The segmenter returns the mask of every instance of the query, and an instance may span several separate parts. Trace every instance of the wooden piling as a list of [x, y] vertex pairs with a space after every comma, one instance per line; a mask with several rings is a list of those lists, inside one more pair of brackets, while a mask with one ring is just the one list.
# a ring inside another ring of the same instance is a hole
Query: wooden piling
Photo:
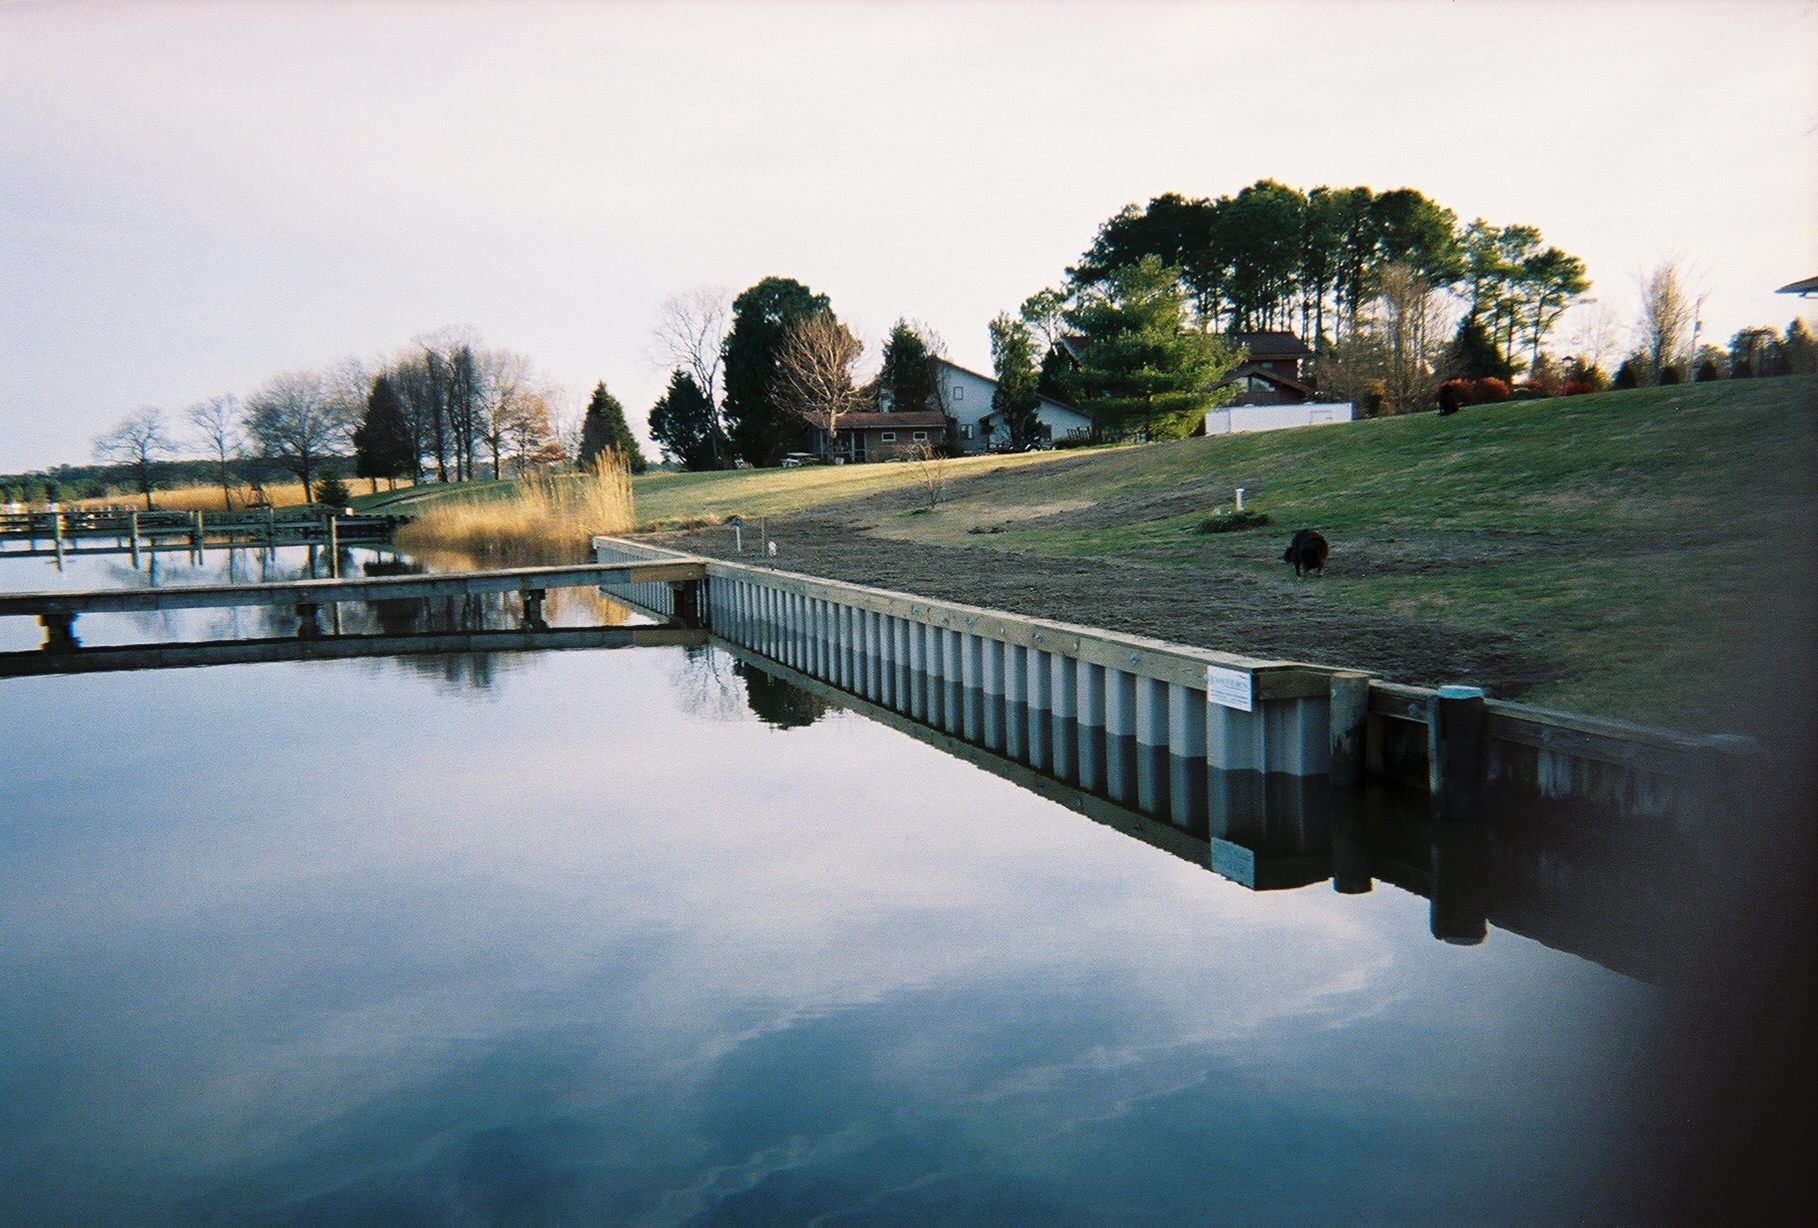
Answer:
[[1368, 714], [1370, 678], [1366, 673], [1338, 672], [1331, 675], [1329, 682], [1330, 728], [1330, 754], [1328, 778], [1337, 787], [1356, 787], [1364, 777], [1365, 733]]
[[1429, 780], [1436, 818], [1444, 820], [1473, 820], [1481, 818], [1488, 773], [1488, 753], [1484, 690], [1475, 687], [1451, 685], [1440, 687], [1431, 701], [1429, 719]]

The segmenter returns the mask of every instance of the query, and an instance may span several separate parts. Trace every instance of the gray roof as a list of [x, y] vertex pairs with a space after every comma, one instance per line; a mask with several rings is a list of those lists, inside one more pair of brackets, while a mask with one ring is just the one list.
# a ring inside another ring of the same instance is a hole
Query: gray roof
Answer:
[[1802, 296], [1810, 296], [1818, 293], [1818, 277], [1814, 277], [1791, 283], [1778, 289], [1777, 293], [1798, 294]]

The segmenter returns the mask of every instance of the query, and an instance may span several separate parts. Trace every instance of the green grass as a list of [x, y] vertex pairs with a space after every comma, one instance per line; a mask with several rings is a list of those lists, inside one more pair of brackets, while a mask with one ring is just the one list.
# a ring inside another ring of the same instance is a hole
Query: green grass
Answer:
[[[1323, 600], [1406, 615], [1411, 635], [1427, 620], [1516, 632], [1537, 642], [1566, 667], [1560, 680], [1526, 696], [1531, 702], [1692, 728], [1757, 730], [1753, 689], [1784, 678], [1782, 634], [1807, 618], [1818, 541], [1818, 377], [1692, 385], [1475, 407], [1445, 419], [1431, 414], [1131, 447], [949, 461], [949, 496], [933, 512], [919, 505], [914, 467], [898, 464], [644, 476], [635, 482], [639, 521], [648, 524], [811, 513], [861, 522], [880, 534], [914, 541], [1198, 568], [1213, 564], [1281, 576], [1281, 541], [1299, 527], [1318, 527], [1333, 543], [1334, 568], [1319, 583]], [[1248, 509], [1272, 517], [1272, 527], [1238, 534], [1195, 531], [1241, 485]], [[1359, 562], [1409, 549], [1427, 561], [1417, 569]], [[448, 494], [419, 488], [391, 506]]]

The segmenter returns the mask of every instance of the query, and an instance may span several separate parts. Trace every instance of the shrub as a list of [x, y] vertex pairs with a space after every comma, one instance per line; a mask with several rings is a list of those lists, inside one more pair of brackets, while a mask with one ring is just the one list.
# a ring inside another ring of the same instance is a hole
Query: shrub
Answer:
[[1718, 381], [1721, 377], [1714, 360], [1707, 358], [1698, 369], [1695, 378], [1695, 382], [1711, 382]]
[[1548, 398], [1551, 394], [1528, 383], [1520, 387], [1511, 391], [1507, 399], [1511, 401], [1528, 401]]
[[1641, 385], [1633, 360], [1625, 360], [1620, 367], [1614, 379], [1613, 388], [1620, 390], [1627, 390], [1636, 389]]
[[1661, 369], [1658, 383], [1662, 386], [1677, 385], [1682, 382], [1682, 375], [1678, 368], [1670, 364]]
[[1375, 417], [1382, 413], [1386, 399], [1386, 387], [1382, 380], [1373, 380], [1366, 385], [1363, 396], [1363, 413], [1365, 417]]
[[1587, 380], [1573, 380], [1566, 383], [1561, 391], [1563, 396], [1572, 396], [1590, 394], [1598, 391], [1596, 384]]
[[1507, 401], [1511, 395], [1510, 386], [1502, 380], [1494, 377], [1486, 377], [1472, 382], [1472, 404], [1492, 404]]
[[1272, 523], [1272, 518], [1265, 512], [1259, 512], [1251, 509], [1229, 510], [1221, 507], [1216, 509], [1197, 526], [1197, 532], [1204, 534], [1215, 534], [1241, 531], [1266, 526]]

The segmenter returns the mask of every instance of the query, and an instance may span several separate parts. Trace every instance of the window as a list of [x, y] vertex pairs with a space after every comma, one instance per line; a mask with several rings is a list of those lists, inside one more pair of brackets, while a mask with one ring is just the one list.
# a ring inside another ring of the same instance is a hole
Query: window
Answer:
[[960, 425], [960, 435], [962, 439], [971, 439], [973, 436], [973, 426], [969, 423], [965, 423]]
[[912, 441], [917, 442], [922, 442], [926, 441], [928, 437], [926, 431], [914, 431], [912, 434]]
[[951, 399], [956, 402], [964, 401], [964, 386], [956, 383], [952, 386], [951, 395]]
[[883, 431], [880, 436], [881, 442], [888, 443], [896, 442], [896, 432], [892, 431]]

